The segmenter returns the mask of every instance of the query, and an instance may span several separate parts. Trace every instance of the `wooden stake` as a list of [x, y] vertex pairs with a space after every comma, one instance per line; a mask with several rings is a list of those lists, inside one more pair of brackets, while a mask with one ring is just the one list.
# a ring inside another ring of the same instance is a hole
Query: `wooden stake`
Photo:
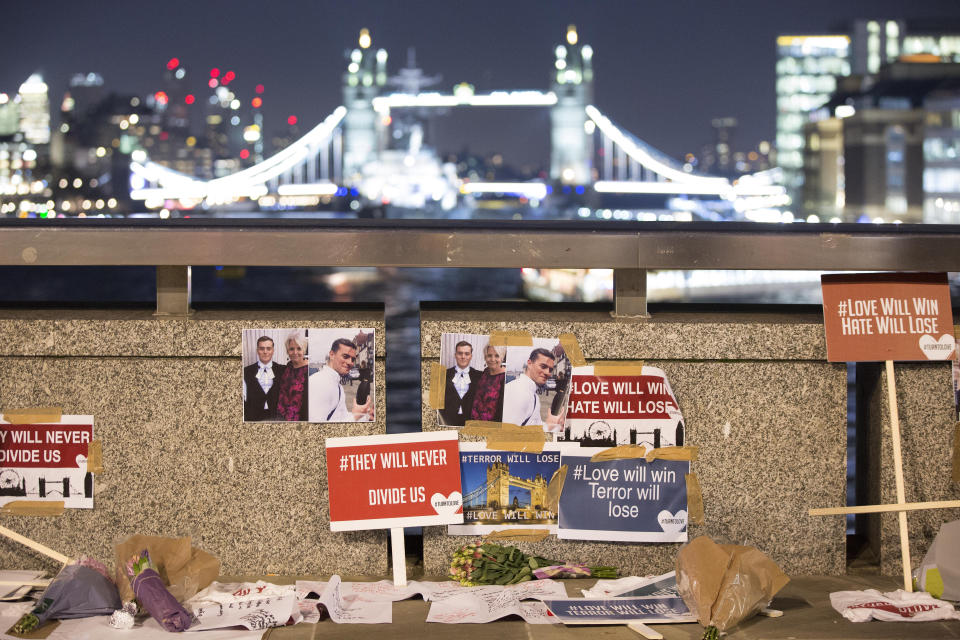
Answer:
[[72, 560], [66, 556], [55, 551], [43, 545], [4, 527], [0, 526], [0, 534], [5, 536], [36, 551], [53, 559], [63, 564], [69, 564]]
[[913, 510], [923, 510], [941, 508], [960, 508], [960, 500], [951, 500], [947, 501], [931, 501], [927, 502], [895, 504], [854, 506], [830, 508], [814, 508], [808, 510], [809, 515], [821, 516], [826, 515], [857, 514], [910, 511]]
[[[888, 400], [892, 437], [897, 504], [901, 505], [906, 504], [902, 466], [901, 444], [893, 360], [886, 360], [886, 365]], [[912, 593], [912, 580], [907, 519], [906, 511], [899, 511], [898, 515], [902, 562], [904, 575], [904, 590]]]
[[627, 627], [637, 633], [650, 640], [661, 640], [665, 637], [661, 633], [642, 623], [638, 622], [628, 623]]
[[405, 552], [404, 529], [401, 527], [391, 528], [391, 537], [392, 555], [394, 586], [407, 586], [406, 571], [406, 561]]

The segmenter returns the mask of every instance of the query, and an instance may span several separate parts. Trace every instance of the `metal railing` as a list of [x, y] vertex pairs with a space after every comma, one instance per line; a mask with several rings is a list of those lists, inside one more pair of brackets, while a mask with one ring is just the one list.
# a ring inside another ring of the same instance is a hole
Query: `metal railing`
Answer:
[[960, 226], [819, 224], [768, 225], [752, 223], [647, 223], [579, 221], [315, 220], [196, 220], [164, 221], [123, 220], [0, 220], [0, 265], [99, 266], [157, 266], [158, 314], [184, 314], [190, 310], [190, 266], [466, 267], [513, 268], [605, 268], [614, 269], [616, 315], [640, 316], [646, 313], [646, 270], [656, 269], [896, 271], [960, 271]]

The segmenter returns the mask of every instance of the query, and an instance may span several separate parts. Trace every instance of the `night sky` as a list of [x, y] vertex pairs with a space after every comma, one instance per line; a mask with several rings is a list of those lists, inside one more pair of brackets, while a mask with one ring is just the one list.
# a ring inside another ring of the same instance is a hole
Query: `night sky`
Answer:
[[[577, 24], [581, 41], [594, 47], [595, 104], [606, 115], [637, 136], [675, 157], [698, 149], [712, 139], [710, 119], [722, 116], [736, 117], [741, 125], [733, 141], [734, 150], [748, 150], [764, 139], [772, 141], [775, 127], [775, 37], [780, 34], [840, 32], [857, 17], [960, 19], [958, 0], [873, 0], [869, 3], [838, 0], [795, 2], [788, 0], [687, 0], [655, 1], [489, 0], [468, 3], [461, 0], [361, 0], [355, 1], [279, 0], [269, 3], [232, 0], [167, 0], [162, 2], [5, 0], [0, 15], [0, 39], [4, 50], [0, 73], [0, 92], [14, 93], [29, 74], [40, 69], [49, 85], [55, 114], [72, 73], [98, 71], [111, 90], [142, 95], [157, 90], [168, 58], [179, 57], [202, 96], [210, 67], [234, 70], [239, 96], [249, 101], [256, 83], [265, 84], [264, 109], [268, 133], [294, 114], [306, 128], [315, 125], [341, 103], [341, 78], [346, 66], [344, 51], [354, 46], [360, 28], [370, 28], [374, 47], [388, 49], [390, 74], [406, 64], [408, 46], [416, 48], [417, 63], [428, 75], [443, 74], [437, 89], [448, 93], [453, 85], [466, 80], [480, 92], [499, 89], [548, 89], [553, 68], [553, 48], [562, 42], [569, 23]], [[466, 147], [479, 154], [503, 150], [507, 163], [548, 162], [549, 117], [545, 110], [503, 109], [493, 112], [455, 112], [434, 123], [434, 143], [443, 152]]]

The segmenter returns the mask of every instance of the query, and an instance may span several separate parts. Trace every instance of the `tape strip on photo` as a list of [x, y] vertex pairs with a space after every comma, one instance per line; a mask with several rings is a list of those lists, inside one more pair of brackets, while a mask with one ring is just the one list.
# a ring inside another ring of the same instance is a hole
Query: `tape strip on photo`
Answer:
[[14, 500], [0, 507], [0, 515], [35, 516], [61, 516], [64, 512], [64, 501], [46, 501]]
[[493, 331], [490, 333], [489, 344], [495, 346], [533, 346], [533, 339], [532, 335], [529, 331], [517, 330], [509, 331], [505, 330], [503, 331]]
[[487, 449], [521, 452], [541, 453], [547, 436], [540, 425], [523, 426], [506, 423], [467, 421], [461, 431], [464, 435], [480, 437], [486, 439]]
[[953, 482], [960, 483], [960, 422], [956, 422], [955, 426], [953, 442], [952, 477]]
[[641, 376], [644, 365], [644, 361], [601, 361], [593, 363], [594, 373], [595, 376]]
[[570, 360], [571, 366], [576, 367], [586, 366], [587, 362], [584, 356], [578, 341], [574, 334], [570, 333], [564, 333], [559, 335], [559, 341], [565, 352], [568, 359]]
[[54, 407], [41, 407], [21, 409], [16, 409], [3, 412], [3, 419], [9, 423], [16, 424], [51, 423], [57, 423], [61, 421], [62, 413], [61, 407]]
[[102, 444], [100, 440], [93, 440], [88, 444], [87, 467], [87, 471], [91, 473], [98, 474], [103, 472], [102, 457]]
[[490, 541], [509, 541], [532, 542], [538, 542], [546, 539], [549, 535], [549, 531], [545, 529], [507, 529], [503, 530], [496, 530], [484, 536], [484, 539]]
[[621, 459], [643, 458], [648, 462], [658, 459], [681, 461], [696, 461], [698, 457], [698, 446], [684, 446], [664, 447], [647, 450], [643, 445], [629, 444], [609, 448], [599, 452], [591, 457], [591, 462], [596, 462]]
[[446, 370], [439, 362], [431, 363], [430, 378], [429, 406], [434, 409], [444, 409], [444, 393]]
[[694, 473], [685, 474], [687, 497], [688, 522], [692, 524], [701, 525], [705, 524], [705, 515], [702, 494], [700, 484], [697, 475]]
[[621, 459], [642, 458], [646, 455], [646, 449], [643, 445], [630, 444], [626, 445], [622, 445], [606, 449], [595, 454], [591, 458], [591, 462], [596, 462]]
[[555, 513], [558, 513], [559, 500], [564, 486], [566, 476], [568, 469], [568, 465], [561, 465], [554, 473], [548, 485], [546, 493], [546, 505], [549, 510]]

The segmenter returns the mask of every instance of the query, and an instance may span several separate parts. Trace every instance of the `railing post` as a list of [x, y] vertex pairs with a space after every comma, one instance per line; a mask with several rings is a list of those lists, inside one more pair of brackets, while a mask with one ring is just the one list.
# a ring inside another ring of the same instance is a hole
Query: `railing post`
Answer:
[[647, 310], [647, 269], [613, 269], [614, 307], [613, 317], [622, 318], [632, 317], [637, 318], [649, 318], [650, 316]]
[[157, 305], [155, 315], [160, 316], [186, 316], [192, 313], [190, 306], [191, 302], [191, 266], [157, 266], [156, 271], [157, 293]]

